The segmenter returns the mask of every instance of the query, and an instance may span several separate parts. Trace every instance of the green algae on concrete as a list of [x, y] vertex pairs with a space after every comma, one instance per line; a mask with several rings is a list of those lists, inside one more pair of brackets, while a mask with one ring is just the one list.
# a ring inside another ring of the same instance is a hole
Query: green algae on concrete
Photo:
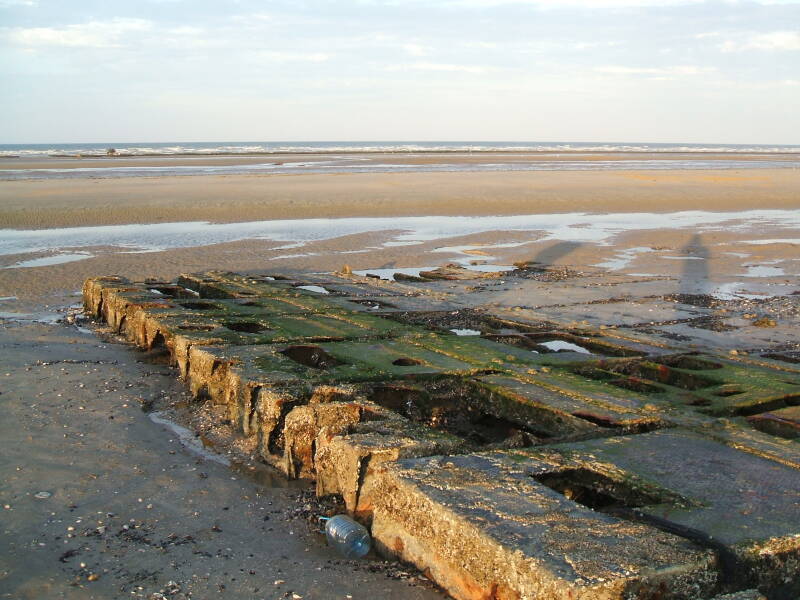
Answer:
[[[655, 429], [670, 424], [657, 414], [640, 406], [636, 408], [615, 402], [609, 395], [593, 395], [581, 388], [577, 394], [573, 389], [572, 394], [552, 385], [548, 385], [537, 376], [515, 378], [500, 376], [482, 376], [475, 380], [490, 395], [492, 403], [499, 403], [504, 407], [498, 411], [506, 416], [517, 413], [525, 406], [530, 406], [534, 411], [530, 425], [532, 428], [541, 427], [549, 420], [553, 421], [547, 433], [549, 437], [555, 438], [592, 432], [595, 436], [612, 435]], [[543, 411], [550, 413], [550, 419], [544, 418]]]
[[[371, 525], [382, 552], [414, 562], [457, 598], [689, 599], [752, 587], [796, 594], [798, 566], [800, 445], [795, 441], [800, 375], [792, 368], [774, 368], [771, 362], [691, 352], [618, 332], [571, 326], [561, 329], [553, 322], [515, 322], [511, 311], [497, 316], [471, 309], [461, 315], [457, 297], [439, 285], [414, 286], [334, 274], [288, 278], [215, 272], [182, 276], [175, 282], [150, 280], [137, 284], [116, 276], [91, 279], [84, 286], [84, 309], [141, 348], [165, 347], [197, 399], [224, 406], [224, 415], [265, 461], [292, 477], [316, 479], [317, 494], [341, 494], [349, 511]], [[481, 336], [458, 336], [446, 331], [466, 319], [480, 323]], [[574, 344], [586, 351], [553, 351], [550, 340]], [[739, 579], [730, 578], [730, 562], [739, 566]], [[303, 288], [309, 285], [324, 286], [325, 295]]]
[[604, 440], [594, 440], [552, 447], [556, 452], [563, 448], [569, 451], [572, 457], [581, 456], [587, 464], [598, 461], [612, 464], [628, 473], [664, 487], [693, 500], [697, 505], [687, 507], [673, 506], [639, 506], [638, 511], [702, 532], [728, 547], [740, 556], [741, 567], [749, 572], [741, 574], [750, 584], [767, 585], [786, 579], [796, 594], [800, 595], [800, 535], [798, 531], [798, 515], [800, 511], [800, 471], [779, 462], [725, 445], [693, 431], [674, 429]]

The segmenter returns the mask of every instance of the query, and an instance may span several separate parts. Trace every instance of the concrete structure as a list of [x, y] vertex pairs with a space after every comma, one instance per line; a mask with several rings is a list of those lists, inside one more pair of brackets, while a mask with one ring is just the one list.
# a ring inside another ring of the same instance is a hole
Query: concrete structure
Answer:
[[[222, 273], [182, 276], [175, 282], [133, 283], [113, 276], [87, 280], [83, 290], [85, 309], [142, 349], [163, 344], [196, 398], [221, 405], [242, 436], [254, 438], [261, 458], [291, 477], [316, 480], [318, 494], [341, 494], [349, 511], [370, 527], [380, 552], [415, 564], [457, 599], [635, 599], [756, 598], [799, 598], [800, 590], [800, 368], [777, 348], [754, 355], [728, 351], [728, 340], [705, 344], [702, 352], [668, 331], [665, 337], [627, 327], [612, 315], [608, 325], [560, 322], [556, 310], [546, 314], [466, 296], [476, 276], [451, 269], [425, 274], [418, 281], [388, 282], [349, 275], [305, 276], [303, 280]], [[693, 304], [676, 302], [681, 323], [710, 316]], [[528, 277], [520, 273], [519, 286], [558, 285]], [[652, 301], [664, 312], [664, 298]]]

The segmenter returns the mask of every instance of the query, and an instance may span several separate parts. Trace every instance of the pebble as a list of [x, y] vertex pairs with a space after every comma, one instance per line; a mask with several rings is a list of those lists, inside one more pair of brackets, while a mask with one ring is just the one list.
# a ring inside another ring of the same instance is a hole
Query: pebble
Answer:
[[51, 497], [53, 493], [45, 491], [40, 491], [34, 495], [35, 498], [42, 499], [46, 499]]

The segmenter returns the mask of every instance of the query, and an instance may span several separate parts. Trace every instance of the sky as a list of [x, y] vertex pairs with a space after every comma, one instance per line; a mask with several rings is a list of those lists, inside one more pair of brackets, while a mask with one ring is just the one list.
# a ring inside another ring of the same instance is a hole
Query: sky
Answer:
[[800, 0], [0, 0], [0, 143], [195, 141], [467, 140], [787, 144], [800, 144]]

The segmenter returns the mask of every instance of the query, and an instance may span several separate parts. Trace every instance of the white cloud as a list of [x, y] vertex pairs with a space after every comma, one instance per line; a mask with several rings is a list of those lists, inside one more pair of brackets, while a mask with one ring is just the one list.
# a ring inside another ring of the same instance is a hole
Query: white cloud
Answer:
[[92, 21], [60, 27], [8, 28], [3, 31], [3, 37], [13, 44], [29, 48], [48, 46], [108, 48], [123, 46], [122, 41], [125, 36], [131, 33], [145, 32], [152, 29], [152, 22], [142, 19], [115, 18], [108, 21]]
[[181, 36], [195, 36], [200, 35], [205, 33], [205, 30], [203, 28], [192, 26], [181, 26], [173, 28], [166, 30], [169, 34]]
[[419, 57], [426, 56], [428, 53], [427, 49], [423, 46], [418, 44], [412, 43], [408, 43], [403, 45], [403, 49], [410, 55]]
[[652, 7], [700, 4], [706, 0], [450, 0], [448, 4], [455, 5], [481, 7], [492, 7], [506, 5], [528, 5], [542, 8], [555, 9], [585, 8], [592, 9], [638, 7]]
[[17, 6], [35, 6], [38, 4], [38, 0], [0, 0], [0, 8], [10, 7]]
[[317, 53], [305, 53], [274, 51], [262, 51], [254, 54], [257, 59], [273, 62], [324, 62], [330, 59], [330, 55], [325, 53], [315, 52]]
[[274, 17], [268, 13], [261, 12], [259, 13], [254, 13], [243, 15], [234, 15], [228, 18], [230, 21], [242, 25], [256, 25], [274, 21]]
[[[486, 7], [492, 7], [506, 5], [528, 5], [537, 7], [558, 9], [565, 8], [581, 8], [592, 9], [638, 7], [656, 7], [707, 4], [712, 0], [448, 0], [446, 4], [463, 6]], [[800, 0], [753, 0], [755, 4], [772, 5], [789, 5], [800, 4]], [[422, 3], [428, 3], [430, 0], [417, 0]]]
[[647, 75], [657, 77], [692, 76], [704, 74], [713, 70], [709, 68], [690, 65], [683, 65], [664, 67], [636, 67], [616, 66], [615, 65], [598, 67], [594, 70], [599, 73], [614, 75]]
[[387, 67], [386, 70], [391, 71], [398, 71], [415, 70], [428, 71], [451, 72], [478, 73], [482, 73], [486, 71], [486, 67], [471, 65], [450, 64], [442, 63], [419, 62], [410, 64], [396, 65]]
[[726, 52], [732, 52], [750, 50], [777, 51], [796, 51], [800, 50], [800, 31], [776, 31], [774, 32], [755, 34], [750, 34], [740, 39], [730, 39], [725, 41], [720, 45], [720, 49]]

